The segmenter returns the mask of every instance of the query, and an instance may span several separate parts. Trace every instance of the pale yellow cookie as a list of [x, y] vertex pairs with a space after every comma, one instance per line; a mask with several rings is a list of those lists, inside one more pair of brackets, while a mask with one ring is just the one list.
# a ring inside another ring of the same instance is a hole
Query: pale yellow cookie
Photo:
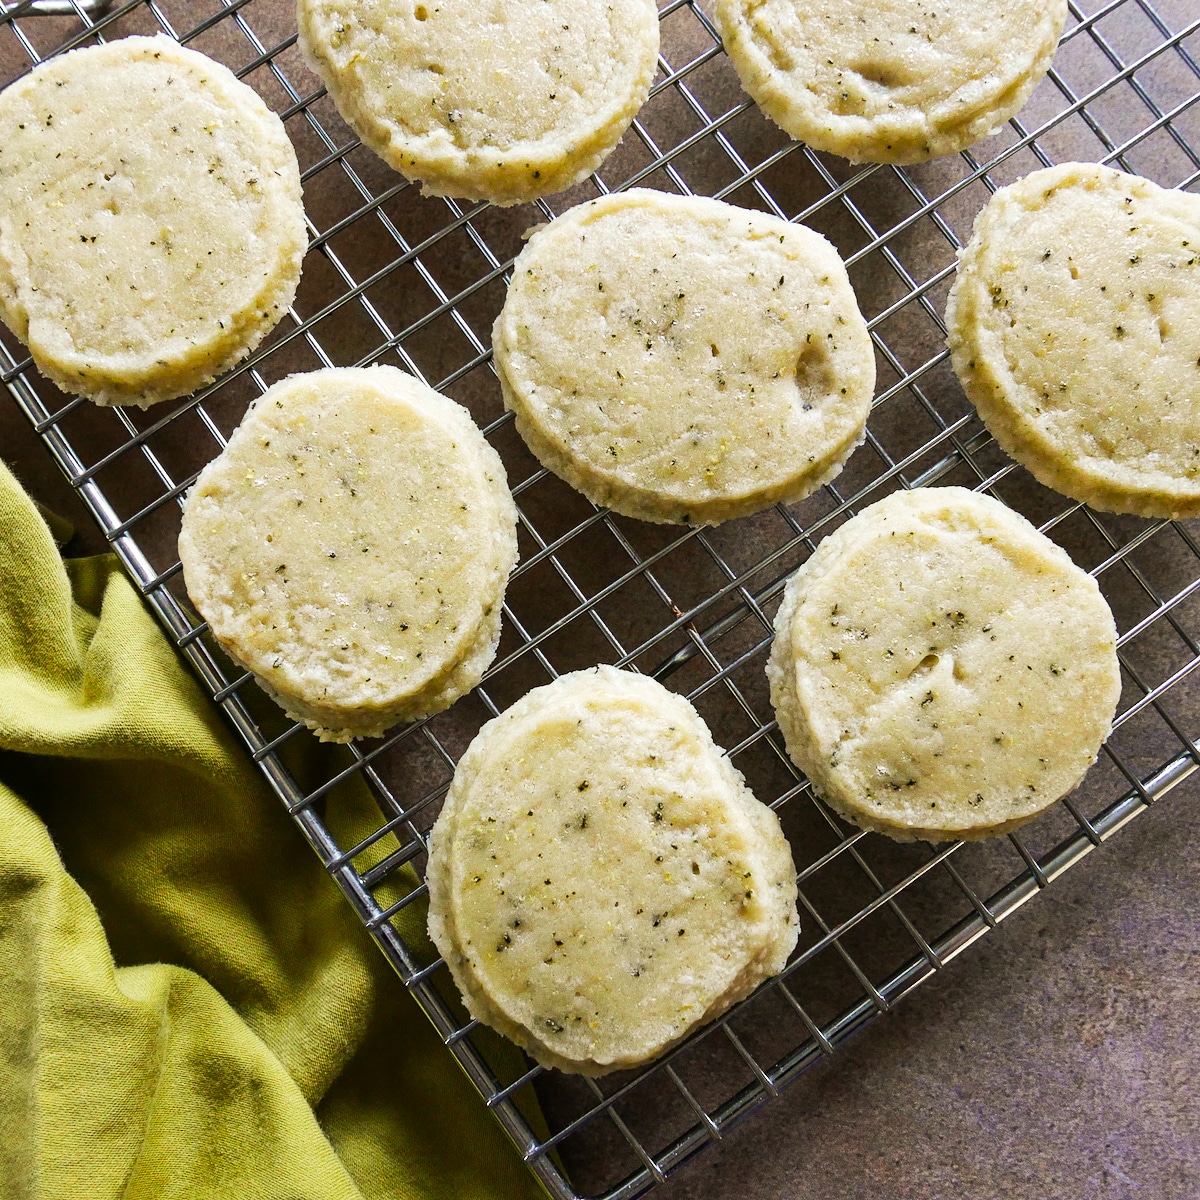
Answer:
[[745, 90], [784, 131], [815, 148], [859, 162], [912, 163], [962, 150], [996, 130], [1022, 107], [1050, 66], [1067, 14], [1067, 0], [1013, 0], [985, 5], [968, 0], [716, 0], [716, 20], [727, 51]]
[[325, 741], [377, 735], [393, 724], [443, 710], [477, 683], [496, 653], [504, 588], [517, 557], [516, 512], [499, 458], [462, 407], [393, 367], [331, 369], [292, 377], [270, 388], [249, 412], [221, 454], [205, 468], [187, 498], [178, 547], [188, 594], [220, 642], [294, 718], [314, 728]]
[[1098, 165], [1073, 163], [1036, 172], [997, 192], [978, 218], [971, 241], [962, 252], [946, 315], [954, 369], [996, 441], [1043, 483], [1098, 509], [1169, 518], [1200, 516], [1200, 198]]
[[128, 38], [50, 58], [0, 94], [0, 317], [29, 348], [37, 367], [62, 389], [104, 403], [145, 406], [195, 391], [247, 355], [284, 314], [294, 298], [307, 242], [297, 159], [281, 122], [251, 89], [217, 63], [162, 36]]
[[964, 489], [951, 487], [895, 493], [860, 513], [825, 539], [789, 581], [775, 624], [776, 634], [767, 671], [775, 710], [789, 753], [822, 798], [849, 821], [900, 840], [975, 839], [1006, 832], [1032, 819], [1079, 784], [1110, 731], [1121, 688], [1114, 621], [1095, 581], [1031, 524], [998, 502]]
[[805, 496], [835, 476], [864, 435], [876, 376], [872, 346], [842, 262], [828, 240], [803, 226], [713, 200], [635, 189], [575, 207], [534, 234], [514, 265], [512, 283], [493, 331], [495, 359], [507, 406], [514, 411], [517, 428], [539, 461], [597, 503], [648, 521], [712, 524]]
[[430, 933], [474, 1016], [504, 1033], [546, 1066], [595, 1075], [649, 1061], [781, 970], [798, 937], [796, 874], [789, 848], [774, 813], [754, 799], [691, 705], [648, 678], [603, 666], [567, 675], [532, 692], [481, 730], [463, 757], [431, 837], [428, 870]]
[[423, 183], [425, 193], [513, 204], [564, 189], [593, 172], [616, 145], [646, 99], [657, 64], [659, 32], [655, 0], [393, 0], [297, 0], [301, 45], [343, 116], [367, 146], [407, 178]]

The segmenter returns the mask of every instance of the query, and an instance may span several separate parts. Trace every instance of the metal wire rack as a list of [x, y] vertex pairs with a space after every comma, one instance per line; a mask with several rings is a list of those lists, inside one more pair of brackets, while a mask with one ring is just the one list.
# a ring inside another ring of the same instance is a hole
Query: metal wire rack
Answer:
[[[311, 241], [300, 292], [288, 319], [249, 360], [197, 396], [146, 412], [104, 410], [54, 391], [8, 334], [0, 335], [0, 377], [95, 517], [143, 593], [329, 871], [537, 1176], [554, 1197], [637, 1197], [930, 976], [1197, 768], [1200, 546], [1194, 525], [1099, 515], [1039, 486], [1000, 452], [962, 396], [949, 367], [941, 316], [957, 250], [991, 190], [1039, 166], [1074, 158], [1105, 161], [1180, 188], [1200, 182], [1200, 23], [1192, 0], [1075, 0], [1053, 71], [1007, 130], [967, 153], [912, 168], [854, 167], [789, 141], [741, 94], [702, 0], [667, 0], [661, 5], [662, 53], [652, 98], [600, 174], [562, 196], [510, 210], [425, 198], [359, 146], [300, 57], [288, 0], [0, 0], [0, 79], [14, 78], [51, 53], [129, 34], [161, 31], [228, 64], [281, 114], [301, 160]], [[441, 963], [418, 935], [425, 839], [460, 752], [478, 727], [537, 683], [600, 660], [651, 673], [692, 699], [760, 798], [777, 808], [796, 853], [804, 934], [785, 974], [653, 1066], [597, 1081], [498, 1066], [490, 1034], [465, 1016]], [[716, 196], [814, 226], [832, 239], [846, 260], [878, 354], [879, 384], [867, 440], [836, 482], [808, 500], [708, 531], [655, 528], [599, 511], [531, 460], [502, 410], [488, 339], [522, 231], [588, 197], [635, 184]], [[519, 505], [522, 560], [509, 588], [500, 654], [481, 687], [447, 713], [346, 750], [303, 786], [288, 765], [289, 748], [311, 736], [260, 700], [250, 678], [222, 655], [185, 599], [175, 550], [180, 499], [258, 393], [295, 370], [383, 361], [399, 365], [467, 405], [503, 458]], [[770, 711], [763, 672], [773, 613], [785, 579], [824, 534], [890, 490], [939, 482], [984, 489], [1028, 516], [1096, 576], [1117, 616], [1125, 687], [1113, 736], [1082, 788], [1021, 832], [983, 845], [901, 846], [845, 826], [818, 802], [787, 759]], [[354, 775], [365, 781], [379, 808], [371, 830], [340, 838], [325, 819], [325, 798]], [[546, 1125], [528, 1115], [536, 1097]]]

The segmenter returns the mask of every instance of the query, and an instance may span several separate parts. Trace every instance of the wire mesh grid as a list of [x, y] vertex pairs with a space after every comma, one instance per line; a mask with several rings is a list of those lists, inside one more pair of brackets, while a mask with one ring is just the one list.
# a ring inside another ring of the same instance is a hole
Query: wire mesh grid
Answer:
[[[302, 285], [288, 318], [250, 359], [195, 397], [145, 412], [98, 408], [54, 391], [12, 337], [0, 334], [0, 375], [98, 521], [139, 587], [359, 915], [539, 1179], [554, 1196], [634, 1197], [659, 1181], [983, 935], [1195, 769], [1200, 655], [1200, 545], [1194, 525], [1098, 514], [1041, 487], [1000, 452], [964, 399], [949, 367], [941, 315], [957, 251], [990, 192], [1036, 167], [1074, 158], [1108, 162], [1174, 187], [1195, 188], [1200, 176], [1200, 23], [1191, 0], [1074, 2], [1055, 66], [1018, 119], [972, 151], [912, 168], [856, 167], [789, 141], [741, 94], [703, 1], [669, 0], [661, 6], [662, 54], [650, 102], [599, 174], [563, 195], [509, 210], [424, 197], [359, 146], [302, 60], [286, 0], [25, 0], [0, 6], [0, 78], [14, 78], [53, 52], [134, 33], [163, 32], [228, 64], [282, 116], [301, 161], [310, 238]], [[425, 838], [462, 749], [483, 722], [558, 673], [603, 661], [650, 673], [690, 698], [757, 794], [779, 812], [798, 863], [803, 936], [784, 974], [650, 1068], [595, 1080], [499, 1066], [492, 1034], [467, 1017], [438, 958], [419, 935]], [[586, 198], [635, 184], [719, 197], [817, 227], [844, 256], [876, 347], [879, 381], [867, 439], [835, 482], [807, 500], [708, 530], [650, 526], [596, 509], [530, 458], [502, 408], [488, 338], [523, 231]], [[847, 827], [818, 801], [787, 758], [770, 711], [763, 669], [783, 581], [825, 534], [892, 489], [954, 482], [992, 493], [1032, 519], [1097, 578], [1118, 619], [1124, 689], [1113, 736], [1081, 789], [1018, 833], [980, 845], [900, 845]], [[214, 643], [183, 592], [175, 546], [180, 499], [259, 393], [296, 370], [377, 362], [395, 363], [466, 405], [504, 460], [520, 511], [521, 561], [508, 590], [500, 654], [481, 686], [446, 714], [328, 755], [301, 783], [288, 752], [312, 737], [271, 707]], [[326, 818], [326, 798], [355, 775], [365, 781], [379, 809], [370, 829], [339, 837]]]

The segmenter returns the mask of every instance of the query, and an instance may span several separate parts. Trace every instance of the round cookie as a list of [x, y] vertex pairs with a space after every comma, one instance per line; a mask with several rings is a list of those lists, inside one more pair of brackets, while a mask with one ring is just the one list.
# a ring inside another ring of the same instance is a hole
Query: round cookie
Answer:
[[1098, 165], [1073, 163], [1035, 172], [996, 193], [976, 221], [973, 236], [962, 252], [946, 315], [953, 366], [966, 392], [1000, 445], [1044, 484], [1097, 509], [1171, 519], [1200, 514], [1200, 198]]
[[162, 36], [126, 38], [50, 59], [0, 93], [0, 318], [28, 346], [39, 369], [63, 390], [106, 404], [146, 406], [195, 391], [252, 351], [294, 300], [307, 240], [297, 159], [279, 118], [225, 67]]
[[559, 191], [585, 178], [608, 156], [645, 102], [657, 63], [659, 31], [655, 0], [514, 0], [492, 5], [467, 0], [298, 0], [298, 20], [302, 48], [345, 119], [369, 148], [405, 177], [423, 183], [425, 194], [480, 199], [507, 206]]
[[850, 822], [901, 840], [976, 839], [1008, 831], [1030, 820], [1079, 784], [1109, 733], [1121, 688], [1114, 621], [1095, 581], [1028, 522], [997, 501], [955, 486], [896, 493], [864, 510], [827, 538], [789, 580], [775, 623], [776, 634], [767, 670], [775, 712], [789, 752], [823, 799]]
[[512, 282], [493, 331], [495, 359], [507, 406], [513, 410], [518, 430], [540, 462], [596, 503], [648, 521], [713, 524], [807, 495], [835, 476], [864, 435], [876, 377], [872, 347], [843, 263], [827, 240], [803, 226], [713, 200], [635, 189], [575, 207], [534, 234], [514, 264]]
[[462, 407], [396, 368], [379, 366], [362, 369], [331, 369], [291, 377], [273, 386], [256, 402], [219, 456], [202, 471], [186, 502], [178, 545], [188, 594], [220, 643], [289, 714], [329, 741], [379, 735], [392, 724], [443, 710], [476, 684], [493, 658], [500, 634], [500, 608], [507, 579], [517, 559], [516, 512], [499, 458]]
[[546, 1065], [594, 1076], [651, 1060], [782, 969], [798, 937], [796, 872], [775, 813], [756, 801], [690, 704], [647, 677], [601, 667], [569, 674], [533, 691], [479, 732], [460, 762], [445, 804], [431, 835], [427, 880], [430, 895], [429, 930], [473, 1016], [501, 1031]]
[[912, 163], [962, 150], [996, 130], [1021, 108], [1050, 66], [1067, 14], [1067, 0], [1013, 0], [985, 6], [970, 0], [716, 0], [716, 20], [726, 49], [744, 88], [770, 118], [793, 137], [854, 162]]

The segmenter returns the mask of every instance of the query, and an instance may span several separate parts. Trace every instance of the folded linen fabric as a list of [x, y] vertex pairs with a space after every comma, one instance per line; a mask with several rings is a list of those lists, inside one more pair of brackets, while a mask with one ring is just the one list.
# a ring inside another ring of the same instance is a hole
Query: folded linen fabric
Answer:
[[[268, 792], [111, 557], [63, 561], [44, 518], [0, 463], [0, 1195], [18, 1200], [196, 1197], [263, 1198], [524, 1198], [541, 1194], [275, 799]], [[327, 820], [348, 838], [366, 818], [366, 792], [351, 787], [330, 798]]]

